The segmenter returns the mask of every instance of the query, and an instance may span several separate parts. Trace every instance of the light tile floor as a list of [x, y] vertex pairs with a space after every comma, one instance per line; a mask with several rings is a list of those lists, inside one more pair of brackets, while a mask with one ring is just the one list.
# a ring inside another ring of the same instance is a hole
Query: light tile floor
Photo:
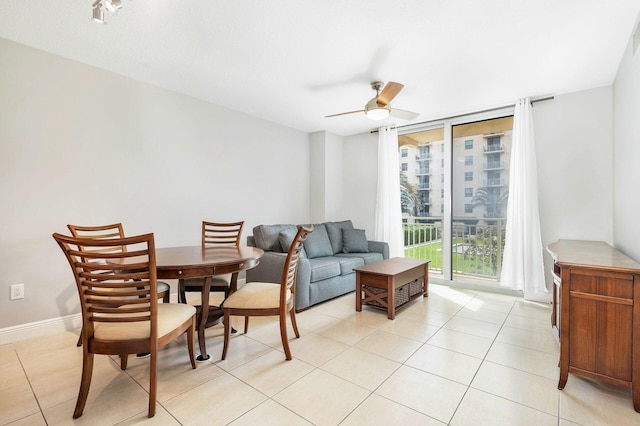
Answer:
[[[131, 357], [128, 370], [122, 372], [116, 359], [97, 355], [89, 398], [82, 418], [72, 421], [81, 368], [81, 349], [76, 347], [77, 331], [0, 346], [0, 424], [22, 425], [89, 424], [93, 425], [170, 424], [291, 425], [389, 425], [393, 424], [456, 425], [639, 425], [640, 415], [633, 410], [629, 390], [570, 375], [564, 391], [557, 391], [559, 349], [550, 329], [550, 306], [527, 302], [515, 297], [430, 285], [430, 297], [414, 301], [389, 322], [384, 313], [367, 307], [360, 313], [355, 312], [354, 293], [317, 306], [297, 315], [301, 339], [290, 338], [294, 360], [284, 361], [276, 318], [252, 318], [249, 333], [232, 337], [227, 360], [219, 361], [222, 348], [222, 326], [207, 329], [207, 348], [213, 359], [190, 368], [184, 339], [164, 348], [159, 356], [157, 416], [149, 420], [146, 416], [148, 389], [148, 360]], [[240, 319], [233, 324], [240, 330]]]

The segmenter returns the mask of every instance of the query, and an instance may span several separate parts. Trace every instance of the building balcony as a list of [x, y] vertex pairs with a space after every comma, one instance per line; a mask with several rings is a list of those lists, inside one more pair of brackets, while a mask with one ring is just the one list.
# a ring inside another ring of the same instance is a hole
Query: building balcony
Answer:
[[418, 176], [426, 176], [431, 175], [433, 174], [432, 169], [426, 168], [428, 169], [419, 169], [415, 171], [415, 175]]
[[505, 186], [505, 180], [502, 178], [496, 178], [492, 179], [488, 179], [484, 181], [483, 182], [483, 186], [488, 187], [498, 187]]
[[491, 144], [484, 147], [483, 148], [483, 153], [491, 153], [504, 152], [504, 144]]
[[421, 184], [417, 185], [417, 189], [423, 191], [431, 190], [432, 189], [432, 185], [429, 183], [425, 184]]
[[491, 161], [483, 164], [483, 169], [484, 171], [493, 170], [501, 170], [505, 168], [505, 166], [504, 161]]
[[424, 153], [416, 157], [416, 161], [424, 161], [431, 160], [432, 158], [432, 154], [430, 153]]

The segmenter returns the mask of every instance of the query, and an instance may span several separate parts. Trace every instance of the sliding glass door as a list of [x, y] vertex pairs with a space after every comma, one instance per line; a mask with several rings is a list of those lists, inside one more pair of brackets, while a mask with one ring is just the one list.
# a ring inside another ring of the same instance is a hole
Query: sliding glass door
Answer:
[[405, 257], [431, 260], [431, 272], [434, 277], [461, 283], [498, 286], [504, 243], [509, 176], [509, 163], [513, 119], [511, 110], [501, 110], [490, 114], [462, 117], [422, 126], [421, 128], [403, 130], [399, 138], [403, 224], [405, 232]]

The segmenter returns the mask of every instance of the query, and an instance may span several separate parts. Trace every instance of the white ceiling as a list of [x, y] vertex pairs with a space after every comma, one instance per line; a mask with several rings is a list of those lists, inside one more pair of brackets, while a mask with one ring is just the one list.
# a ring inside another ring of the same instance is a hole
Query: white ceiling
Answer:
[[327, 119], [324, 115], [360, 109], [375, 94], [368, 85], [372, 80], [396, 81], [406, 85], [391, 106], [421, 113], [416, 122], [514, 103], [517, 98], [546, 96], [611, 85], [640, 11], [640, 0], [247, 0], [123, 0], [124, 5], [117, 17], [106, 14], [107, 26], [90, 21], [92, 0], [0, 0], [0, 36], [23, 44], [307, 132], [326, 130], [341, 135], [360, 133], [381, 125], [358, 114]]

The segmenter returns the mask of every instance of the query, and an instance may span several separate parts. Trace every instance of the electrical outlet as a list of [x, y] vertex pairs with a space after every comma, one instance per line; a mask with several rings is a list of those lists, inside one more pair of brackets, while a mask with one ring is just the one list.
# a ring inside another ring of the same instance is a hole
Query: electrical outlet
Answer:
[[15, 284], [10, 286], [11, 291], [10, 296], [10, 300], [24, 299], [24, 284]]

